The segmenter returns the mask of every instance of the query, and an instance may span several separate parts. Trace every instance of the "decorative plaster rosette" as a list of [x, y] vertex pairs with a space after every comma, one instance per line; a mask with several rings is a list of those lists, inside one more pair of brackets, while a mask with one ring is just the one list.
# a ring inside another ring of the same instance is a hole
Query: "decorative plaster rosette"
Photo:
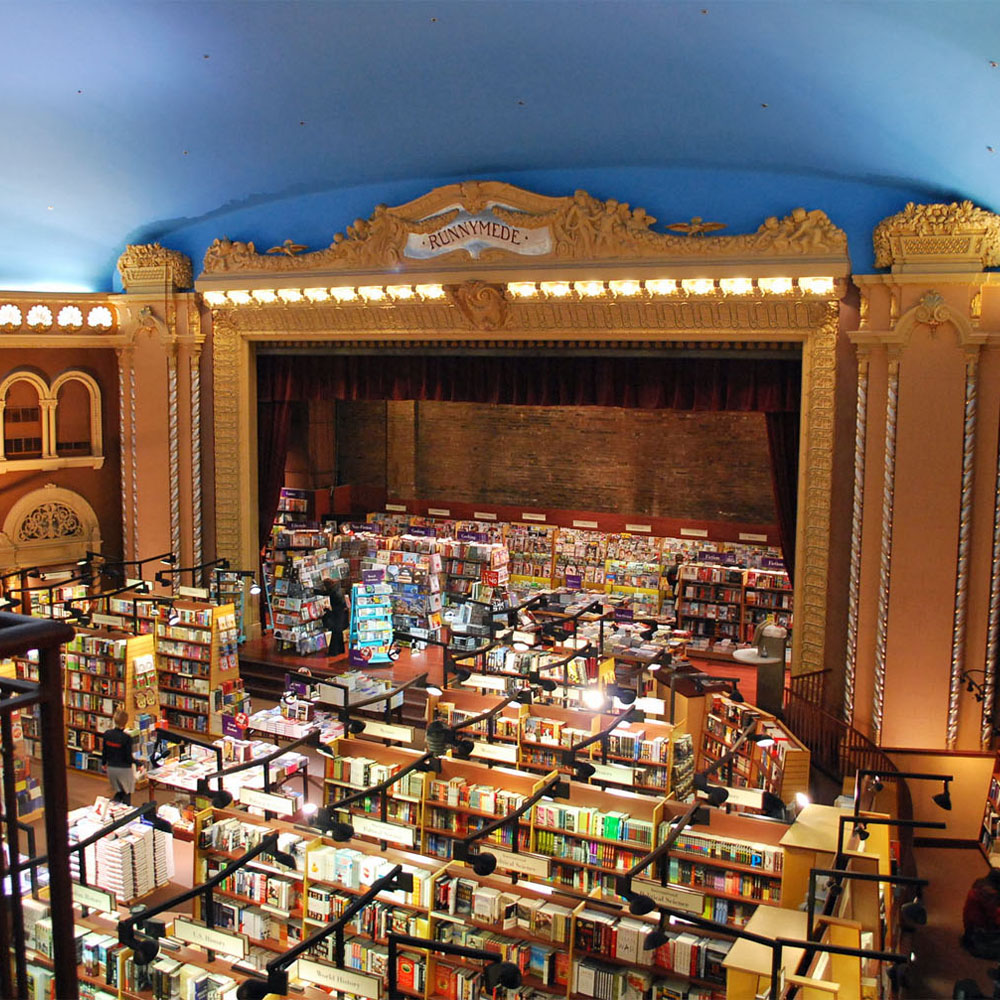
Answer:
[[161, 275], [176, 289], [187, 289], [192, 287], [193, 283], [191, 259], [181, 252], [165, 248], [158, 243], [138, 245], [128, 245], [116, 264], [126, 291], [132, 286], [148, 284], [151, 278], [155, 278]]
[[929, 257], [954, 259], [956, 263], [965, 260], [978, 260], [983, 268], [1000, 265], [1000, 216], [979, 208], [969, 201], [959, 203], [918, 205], [910, 202], [903, 211], [882, 221], [873, 232], [876, 267], [919, 263]]

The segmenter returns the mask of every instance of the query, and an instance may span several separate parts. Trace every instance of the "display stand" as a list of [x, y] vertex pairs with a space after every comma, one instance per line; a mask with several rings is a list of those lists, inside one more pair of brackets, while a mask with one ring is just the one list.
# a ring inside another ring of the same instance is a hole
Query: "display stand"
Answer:
[[356, 584], [352, 587], [349, 653], [349, 663], [353, 666], [368, 668], [375, 666], [389, 666], [393, 661], [390, 652], [393, 640], [392, 611], [392, 591], [389, 585], [381, 582]]

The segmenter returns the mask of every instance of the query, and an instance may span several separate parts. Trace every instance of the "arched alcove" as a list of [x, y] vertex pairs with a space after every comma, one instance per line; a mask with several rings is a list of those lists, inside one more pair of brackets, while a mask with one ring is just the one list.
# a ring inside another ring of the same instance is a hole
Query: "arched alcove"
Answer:
[[100, 527], [96, 513], [84, 497], [73, 491], [48, 484], [23, 497], [15, 503], [5, 519], [0, 537], [0, 567], [39, 566], [71, 563], [83, 557], [88, 550], [99, 551], [101, 547]]

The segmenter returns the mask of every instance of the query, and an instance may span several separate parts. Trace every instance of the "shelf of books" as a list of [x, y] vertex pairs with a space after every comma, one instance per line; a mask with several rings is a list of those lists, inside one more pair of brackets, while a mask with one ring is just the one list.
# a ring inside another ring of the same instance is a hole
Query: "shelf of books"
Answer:
[[[446, 596], [452, 600], [461, 600], [473, 596], [475, 583], [484, 583], [490, 586], [505, 586], [509, 579], [509, 556], [507, 548], [503, 544], [486, 541], [448, 540], [442, 543], [443, 564], [446, 575]], [[463, 534], [469, 536], [473, 532], [466, 532], [459, 535], [460, 540]]]
[[999, 757], [991, 776], [984, 811], [979, 840], [980, 847], [988, 862], [995, 867], [1000, 866], [1000, 759]]
[[237, 571], [214, 568], [212, 571], [209, 592], [211, 602], [217, 605], [231, 604], [234, 608], [239, 643], [244, 642], [246, 638], [244, 620], [252, 579], [245, 574]]
[[175, 624], [170, 624], [167, 611], [163, 611], [155, 624], [156, 652], [159, 659], [159, 693], [162, 716], [171, 729], [222, 736], [223, 715], [249, 714], [250, 704], [239, 674], [238, 653], [238, 632], [233, 604], [218, 606], [206, 602], [178, 600], [173, 604], [173, 613], [179, 618]]
[[329, 643], [328, 634], [322, 623], [323, 614], [330, 608], [329, 598], [315, 592], [312, 585], [300, 580], [297, 569], [287, 566], [277, 565], [275, 569], [276, 576], [273, 583], [270, 602], [273, 631], [279, 650], [294, 651], [301, 656], [326, 649]]
[[128, 592], [107, 598], [107, 615], [110, 626], [111, 620], [118, 619], [113, 626], [137, 635], [152, 633], [159, 616], [158, 610], [159, 606], [155, 601], [141, 593]]
[[81, 583], [63, 584], [58, 584], [39, 590], [26, 590], [21, 593], [22, 598], [26, 595], [28, 599], [26, 608], [23, 613], [36, 617], [61, 618], [69, 617], [69, 612], [63, 601], [86, 599], [90, 592], [90, 588], [85, 584]]
[[437, 638], [440, 634], [442, 603], [441, 584], [442, 562], [439, 553], [421, 553], [396, 549], [378, 551], [378, 560], [384, 571], [384, 581], [391, 588], [392, 624], [395, 631], [411, 632], [426, 638]]
[[102, 733], [113, 726], [113, 716], [119, 708], [128, 713], [127, 729], [134, 737], [134, 756], [148, 758], [159, 714], [156, 681], [156, 666], [153, 637], [149, 635], [134, 636], [117, 631], [94, 629], [77, 629], [76, 634], [65, 646], [62, 655], [65, 686], [65, 719], [69, 766], [82, 771], [101, 774]]
[[[792, 801], [798, 792], [809, 793], [810, 753], [779, 720], [757, 708], [716, 694], [707, 696], [700, 752], [700, 768], [705, 767], [717, 761], [731, 750], [743, 732], [750, 729], [750, 736], [739, 747], [730, 764], [722, 767], [716, 780], [733, 788], [759, 789], [777, 796], [784, 802]], [[754, 737], [765, 738], [765, 745], [754, 741]]]
[[[12, 758], [18, 818], [23, 822], [37, 819], [44, 811], [43, 791], [39, 780], [31, 774], [31, 757], [40, 755], [41, 747], [35, 706], [28, 706], [12, 712], [11, 716]], [[37, 650], [33, 650], [24, 656], [0, 661], [0, 676], [38, 681], [38, 661]]]
[[680, 566], [676, 610], [678, 627], [690, 631], [694, 637], [712, 640], [729, 640], [733, 642], [752, 642], [758, 625], [770, 619], [791, 631], [792, 622], [792, 588], [787, 574], [781, 570], [761, 569], [743, 569], [715, 564], [687, 563]]
[[566, 586], [572, 589], [605, 590], [608, 537], [606, 533], [574, 528], [559, 528], [555, 541], [553, 572], [553, 586]]

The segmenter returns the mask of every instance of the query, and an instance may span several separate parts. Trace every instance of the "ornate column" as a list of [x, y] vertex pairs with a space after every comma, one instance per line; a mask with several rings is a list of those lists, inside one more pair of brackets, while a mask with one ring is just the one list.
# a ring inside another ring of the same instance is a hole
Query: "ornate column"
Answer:
[[[131, 559], [141, 559], [169, 549], [177, 554], [179, 565], [189, 565], [194, 551], [190, 502], [193, 469], [180, 461], [185, 434], [191, 425], [187, 393], [181, 391], [180, 366], [189, 367], [188, 351], [200, 352], [202, 339], [200, 329], [190, 330], [192, 296], [186, 296], [178, 290], [192, 287], [191, 263], [183, 254], [155, 245], [129, 246], [118, 262], [125, 291], [120, 303], [128, 320], [122, 327], [128, 343], [119, 356], [120, 415], [122, 423], [123, 530], [132, 539]], [[137, 399], [143, 399], [143, 407], [137, 409]], [[196, 455], [200, 466], [200, 448]]]
[[[868, 382], [870, 362], [870, 348], [859, 345], [857, 351], [857, 387], [851, 539], [848, 593], [847, 648], [845, 662], [843, 717], [846, 723], [853, 722], [857, 660], [860, 575], [866, 447], [868, 394]], [[867, 329], [867, 297], [862, 297], [861, 328]]]

